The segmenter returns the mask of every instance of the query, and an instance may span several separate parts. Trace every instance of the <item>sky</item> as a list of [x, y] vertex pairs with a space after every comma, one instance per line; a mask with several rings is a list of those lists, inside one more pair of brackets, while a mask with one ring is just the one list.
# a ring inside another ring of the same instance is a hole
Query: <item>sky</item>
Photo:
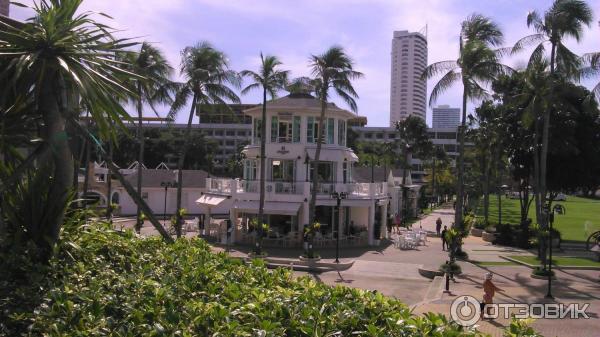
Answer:
[[[427, 25], [428, 39], [428, 64], [444, 60], [456, 60], [458, 53], [458, 38], [461, 21], [474, 12], [489, 16], [499, 24], [505, 33], [505, 46], [512, 45], [520, 38], [533, 32], [526, 27], [526, 14], [533, 9], [542, 12], [551, 5], [551, 1], [531, 0], [85, 0], [82, 9], [109, 14], [113, 20], [98, 16], [98, 20], [108, 23], [111, 27], [121, 30], [120, 35], [151, 42], [163, 51], [175, 70], [174, 79], [179, 79], [180, 51], [205, 39], [228, 55], [232, 70], [258, 70], [260, 53], [276, 55], [282, 60], [284, 69], [290, 70], [292, 77], [309, 76], [308, 59], [311, 54], [320, 54], [334, 44], [341, 45], [354, 60], [356, 70], [363, 72], [365, 76], [354, 83], [358, 96], [358, 114], [368, 118], [368, 126], [388, 126], [389, 120], [391, 38], [395, 30], [419, 31]], [[584, 38], [578, 43], [570, 39], [566, 44], [578, 54], [600, 50], [600, 0], [588, 0], [590, 7], [596, 10], [593, 25], [585, 31]], [[457, 107], [461, 104], [462, 90], [458, 84], [438, 99], [435, 105], [446, 104]], [[521, 54], [505, 60], [506, 64], [517, 67], [526, 63], [530, 49]], [[19, 19], [26, 19], [32, 15], [32, 11], [12, 5], [10, 16]], [[241, 96], [242, 103], [261, 103], [261, 92]], [[184, 123], [186, 110], [182, 110], [176, 121]], [[428, 81], [428, 93], [436, 82], [435, 78]], [[348, 108], [341, 100], [333, 98], [340, 107]], [[158, 110], [164, 116], [168, 112], [168, 106]], [[431, 124], [431, 112], [429, 107], [427, 121]], [[594, 81], [586, 81], [584, 85], [591, 87]], [[468, 112], [472, 111], [474, 104], [469, 104]], [[20, 0], [27, 5], [32, 0]], [[155, 115], [150, 110], [145, 115]]]

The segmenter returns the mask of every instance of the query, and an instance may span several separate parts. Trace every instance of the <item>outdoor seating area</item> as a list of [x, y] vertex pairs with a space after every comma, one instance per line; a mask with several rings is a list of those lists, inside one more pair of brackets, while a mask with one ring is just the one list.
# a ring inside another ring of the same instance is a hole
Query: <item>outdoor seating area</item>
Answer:
[[427, 232], [423, 230], [407, 230], [409, 231], [404, 231], [397, 234], [392, 234], [392, 239], [394, 242], [394, 246], [398, 249], [404, 250], [411, 249], [417, 249], [418, 246], [422, 245], [426, 245], [427, 241]]

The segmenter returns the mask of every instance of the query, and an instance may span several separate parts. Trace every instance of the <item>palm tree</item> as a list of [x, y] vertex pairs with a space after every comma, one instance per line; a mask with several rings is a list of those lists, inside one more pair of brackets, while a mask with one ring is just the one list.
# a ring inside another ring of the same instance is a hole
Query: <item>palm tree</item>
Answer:
[[[78, 123], [80, 106], [85, 106], [103, 138], [114, 137], [114, 130], [108, 126], [112, 123], [122, 127], [122, 118], [129, 119], [128, 115], [120, 104], [120, 100], [133, 93], [119, 82], [124, 78], [140, 77], [124, 69], [123, 63], [114, 59], [114, 55], [136, 44], [127, 39], [114, 39], [111, 28], [94, 20], [89, 12], [79, 12], [81, 0], [47, 0], [35, 3], [30, 7], [36, 15], [17, 28], [5, 23], [0, 23], [0, 58], [8, 60], [1, 81], [12, 87], [27, 87], [32, 94], [36, 113], [43, 121], [40, 135], [49, 149], [48, 160], [52, 165], [52, 171], [47, 174], [52, 178], [47, 200], [64, 210], [72, 187], [74, 168], [73, 157], [68, 142], [70, 130], [84, 128]], [[58, 237], [65, 211], [58, 213], [48, 226], [33, 229], [33, 239], [48, 257]]]
[[408, 190], [409, 188], [406, 183], [408, 173], [411, 167], [412, 155], [415, 154], [420, 158], [426, 158], [432, 151], [433, 145], [428, 136], [426, 122], [420, 117], [412, 115], [405, 119], [396, 123], [396, 129], [399, 135], [397, 142], [398, 147], [402, 150], [403, 156], [402, 204], [403, 203], [402, 221], [405, 222], [407, 220], [408, 212]]
[[[582, 56], [581, 63], [585, 66], [582, 70], [582, 76], [585, 77], [597, 76], [600, 75], [600, 52], [595, 52], [593, 53], [587, 53]], [[596, 97], [596, 98], [600, 103], [600, 82], [598, 82], [591, 91]]]
[[489, 95], [483, 87], [499, 75], [511, 70], [499, 62], [501, 52], [491, 48], [503, 44], [503, 35], [498, 25], [488, 18], [479, 14], [473, 14], [462, 22], [459, 43], [459, 56], [458, 60], [436, 62], [428, 66], [422, 75], [423, 78], [430, 78], [439, 74], [444, 74], [432, 90], [429, 103], [432, 107], [440, 95], [455, 83], [460, 82], [463, 86], [462, 109], [462, 118], [459, 130], [459, 145], [457, 191], [457, 196], [455, 218], [455, 224], [462, 227], [464, 188], [464, 152], [467, 101], [485, 98]]
[[209, 42], [203, 41], [192, 47], [186, 47], [182, 52], [181, 75], [187, 80], [180, 85], [176, 93], [175, 98], [168, 117], [173, 120], [191, 97], [191, 105], [183, 143], [178, 160], [178, 174], [176, 214], [176, 229], [177, 237], [181, 237], [181, 204], [183, 168], [188, 147], [194, 113], [200, 110], [200, 104], [213, 104], [226, 105], [228, 101], [239, 104], [240, 100], [237, 95], [228, 85], [240, 88], [239, 74], [229, 69], [229, 61], [224, 53], [214, 48]]
[[[144, 161], [144, 144], [143, 121], [143, 105], [149, 105], [158, 117], [155, 105], [160, 104], [172, 104], [173, 101], [171, 96], [174, 92], [176, 88], [175, 84], [170, 80], [173, 70], [161, 51], [147, 42], [143, 42], [139, 52], [128, 52], [121, 55], [120, 59], [130, 65], [131, 71], [139, 75], [143, 76], [143, 78], [135, 78], [127, 84], [135, 94], [129, 98], [135, 104], [137, 112], [138, 122], [137, 134], [139, 147], [137, 173], [137, 190], [140, 197], [142, 192], [142, 169]], [[140, 206], [137, 210], [136, 232], [140, 230], [143, 224]]]
[[353, 113], [357, 111], [357, 107], [355, 99], [359, 97], [352, 85], [351, 81], [361, 78], [363, 74], [353, 69], [353, 61], [340, 46], [333, 46], [324, 53], [320, 55], [311, 55], [309, 63], [314, 80], [317, 97], [321, 102], [321, 108], [319, 122], [317, 145], [313, 165], [315, 165], [312, 176], [313, 186], [311, 193], [311, 198], [309, 204], [309, 224], [314, 223], [316, 203], [316, 199], [319, 183], [318, 167], [322, 145], [324, 137], [324, 127], [326, 113], [331, 89], [348, 104]]
[[[581, 0], [555, 0], [551, 7], [542, 16], [534, 10], [527, 15], [527, 26], [533, 28], [535, 33], [519, 40], [512, 49], [513, 53], [519, 52], [526, 46], [537, 44], [530, 57], [530, 65], [543, 59], [546, 53], [546, 45], [550, 46], [550, 88], [552, 92], [557, 75], [564, 78], [578, 77], [581, 64], [581, 59], [564, 45], [564, 39], [570, 37], [579, 42], [582, 37], [584, 24], [589, 26], [592, 21], [592, 10], [586, 2]], [[550, 109], [544, 109], [542, 113], [541, 147], [539, 155], [535, 159], [540, 170], [536, 172], [536, 181], [539, 188], [535, 193], [540, 202], [535, 207], [540, 208], [546, 204], [546, 192], [547, 188], [546, 181], [548, 147], [549, 141]], [[542, 216], [541, 225], [546, 226], [546, 217]]]
[[277, 96], [277, 92], [285, 87], [287, 83], [289, 71], [279, 70], [278, 67], [282, 64], [276, 56], [267, 55], [266, 58], [261, 52], [261, 65], [259, 73], [249, 70], [245, 70], [240, 73], [242, 77], [249, 77], [253, 82], [247, 86], [242, 90], [242, 94], [245, 94], [252, 90], [262, 88], [263, 94], [262, 113], [261, 118], [260, 137], [261, 141], [260, 148], [260, 191], [259, 212], [258, 219], [259, 223], [257, 232], [258, 234], [256, 250], [256, 254], [261, 254], [262, 242], [262, 225], [264, 221], [265, 185], [266, 165], [265, 161], [266, 133], [266, 117], [267, 95], [272, 99]]

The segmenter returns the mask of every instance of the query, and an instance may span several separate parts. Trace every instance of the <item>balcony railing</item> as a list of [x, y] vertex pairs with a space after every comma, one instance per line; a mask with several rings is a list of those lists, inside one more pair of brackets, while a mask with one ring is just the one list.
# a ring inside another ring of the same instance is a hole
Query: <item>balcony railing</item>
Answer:
[[[345, 192], [352, 197], [359, 198], [366, 198], [385, 195], [387, 192], [386, 183], [334, 183], [326, 182], [319, 184], [317, 193], [323, 195], [328, 195], [334, 192]], [[260, 193], [260, 181], [256, 180], [238, 180], [226, 179], [210, 178], [210, 191], [213, 192], [229, 194], [234, 193]], [[267, 181], [265, 184], [265, 192], [270, 194], [293, 195], [303, 195], [308, 187], [312, 192], [313, 184], [309, 182], [295, 182]]]

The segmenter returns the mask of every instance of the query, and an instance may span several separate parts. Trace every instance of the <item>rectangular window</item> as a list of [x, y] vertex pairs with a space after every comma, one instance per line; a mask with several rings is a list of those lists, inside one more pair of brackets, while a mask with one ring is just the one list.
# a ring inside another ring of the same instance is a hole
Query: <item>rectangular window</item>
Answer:
[[293, 142], [295, 143], [299, 143], [300, 141], [300, 133], [301, 121], [301, 117], [299, 116], [294, 116], [293, 119]]
[[253, 129], [253, 134], [254, 132], [253, 139], [253, 143], [256, 144], [260, 143], [261, 134], [261, 130], [262, 122], [260, 119], [253, 119], [253, 124], [254, 122]]
[[326, 136], [327, 141], [325, 142], [328, 144], [334, 144], [334, 135], [335, 119], [331, 118], [328, 118], [327, 123], [327, 127], [326, 131], [327, 135]]
[[310, 143], [316, 143], [318, 135], [318, 124], [314, 117], [308, 117], [307, 120], [307, 142]]
[[273, 143], [277, 142], [278, 128], [278, 117], [274, 116], [272, 116], [271, 125], [271, 142]]
[[294, 160], [280, 160], [275, 159], [272, 160], [271, 175], [271, 181], [280, 181], [293, 182], [295, 175], [295, 169]]
[[343, 120], [338, 120], [338, 144], [342, 146], [345, 146], [346, 144], [346, 122]]
[[243, 178], [246, 180], [256, 180], [257, 174], [257, 160], [245, 160], [244, 163], [244, 174]]
[[[331, 183], [335, 182], [335, 170], [334, 163], [332, 162], [320, 161], [318, 167], [317, 174], [320, 176], [319, 181], [323, 183]], [[310, 169], [310, 178], [311, 182], [314, 170], [314, 166], [315, 166], [314, 162], [311, 162]]]

